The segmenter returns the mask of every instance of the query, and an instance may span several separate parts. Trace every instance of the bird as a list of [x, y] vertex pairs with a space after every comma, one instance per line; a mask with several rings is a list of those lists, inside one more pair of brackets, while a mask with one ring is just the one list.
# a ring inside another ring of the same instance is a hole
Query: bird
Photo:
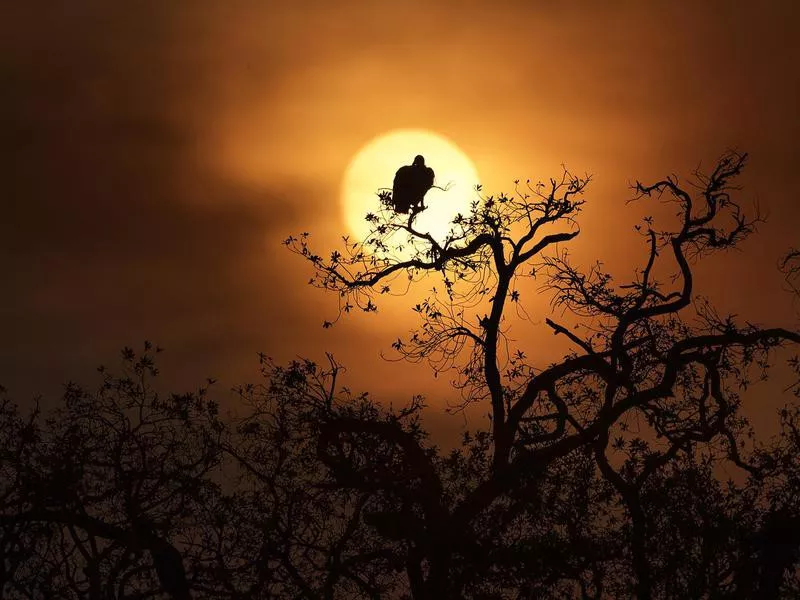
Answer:
[[397, 170], [393, 183], [392, 196], [392, 202], [395, 212], [405, 214], [411, 211], [413, 214], [425, 209], [423, 202], [426, 193], [433, 185], [435, 175], [433, 169], [425, 165], [425, 158], [421, 155], [417, 155], [414, 159], [412, 165], [406, 165]]

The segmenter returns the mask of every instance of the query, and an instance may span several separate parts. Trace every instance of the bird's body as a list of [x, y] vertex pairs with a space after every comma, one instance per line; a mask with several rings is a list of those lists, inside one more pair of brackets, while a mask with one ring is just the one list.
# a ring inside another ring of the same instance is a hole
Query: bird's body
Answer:
[[422, 155], [417, 155], [414, 160], [413, 164], [401, 167], [396, 173], [393, 184], [392, 197], [392, 202], [395, 212], [405, 214], [409, 212], [415, 213], [424, 208], [423, 202], [425, 194], [434, 184], [434, 171], [430, 167], [426, 167]]

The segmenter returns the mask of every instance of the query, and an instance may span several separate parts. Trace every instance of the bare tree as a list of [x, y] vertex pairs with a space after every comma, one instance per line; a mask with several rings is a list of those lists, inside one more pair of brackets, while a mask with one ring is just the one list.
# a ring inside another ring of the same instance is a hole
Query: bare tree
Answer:
[[[323, 366], [304, 359], [281, 366], [262, 356], [262, 382], [238, 387], [239, 415], [222, 418], [204, 386], [194, 393], [161, 395], [154, 387], [156, 349], [148, 344], [140, 355], [126, 349], [122, 376], [103, 371], [101, 387], [93, 393], [71, 383], [56, 411], [23, 414], [3, 395], [0, 407], [0, 589], [6, 598], [122, 599], [396, 598], [790, 598], [800, 593], [800, 419], [795, 394], [779, 414], [780, 433], [770, 440], [759, 439], [742, 414], [743, 390], [765, 377], [784, 347], [795, 349], [800, 333], [788, 327], [764, 327], [721, 314], [695, 294], [695, 264], [714, 253], [738, 247], [760, 221], [742, 208], [734, 183], [746, 163], [745, 155], [731, 152], [687, 184], [675, 178], [633, 186], [636, 202], [662, 201], [676, 208], [675, 225], [662, 227], [648, 217], [637, 229], [645, 243], [641, 266], [625, 279], [614, 279], [599, 262], [583, 269], [568, 253], [591, 179], [566, 173], [544, 184], [518, 184], [514, 196], [477, 197], [468, 215], [457, 216], [448, 235], [438, 240], [386, 206], [368, 217], [373, 233], [323, 258], [312, 251], [308, 233], [286, 243], [314, 266], [312, 284], [337, 294], [340, 315], [359, 309], [374, 313], [383, 294], [402, 293], [421, 282], [434, 292], [414, 306], [421, 320], [417, 330], [392, 344], [400, 357], [451, 373], [465, 403], [483, 403], [491, 418], [448, 453], [438, 449], [421, 426], [422, 396], [397, 409], [341, 388], [339, 364], [330, 356]], [[514, 342], [514, 324], [530, 320], [528, 299], [536, 288], [549, 295], [560, 317], [543, 320], [548, 332], [566, 338], [573, 349], [553, 364], [534, 364], [529, 349]], [[800, 381], [800, 361], [787, 352], [788, 364]], [[791, 276], [794, 258], [790, 254], [781, 267]]]
[[[748, 426], [740, 414], [739, 390], [770, 365], [776, 348], [800, 342], [800, 333], [791, 329], [740, 323], [695, 298], [693, 265], [713, 253], [733, 248], [754, 231], [760, 216], [748, 216], [736, 196], [734, 181], [745, 165], [746, 155], [732, 152], [723, 156], [708, 175], [698, 171], [688, 186], [673, 177], [634, 187], [636, 201], [657, 198], [675, 205], [679, 221], [674, 228], [660, 228], [648, 217], [638, 229], [648, 245], [642, 265], [628, 282], [619, 285], [598, 263], [586, 271], [575, 265], [561, 246], [579, 234], [576, 221], [589, 180], [566, 173], [547, 184], [528, 185], [512, 196], [484, 197], [474, 203], [470, 215], [456, 217], [450, 234], [441, 242], [391, 213], [368, 216], [375, 228], [364, 242], [345, 239], [345, 247], [325, 259], [311, 250], [308, 235], [286, 240], [288, 247], [310, 261], [315, 270], [311, 284], [338, 294], [341, 310], [375, 311], [378, 296], [420, 278], [439, 277], [442, 291], [416, 306], [422, 321], [418, 331], [393, 347], [409, 359], [428, 359], [435, 369], [454, 368], [468, 401], [487, 401], [492, 415], [487, 447], [492, 459], [477, 483], [449, 502], [434, 457], [392, 423], [369, 423], [352, 419], [332, 419], [322, 428], [322, 457], [326, 460], [326, 447], [343, 436], [376, 435], [393, 442], [419, 477], [419, 486], [404, 488], [422, 525], [405, 529], [415, 548], [406, 570], [414, 597], [459, 596], [454, 565], [480, 535], [481, 520], [497, 503], [541, 478], [562, 461], [590, 449], [600, 478], [611, 487], [626, 516], [631, 591], [646, 599], [663, 590], [665, 573], [654, 567], [653, 526], [647, 500], [648, 486], [687, 457], [733, 464], [758, 477], [760, 467], [742, 453]], [[526, 353], [506, 340], [508, 307], [521, 304], [524, 277], [535, 277], [552, 296], [553, 304], [571, 314], [579, 327], [546, 319], [547, 327], [570, 340], [575, 350], [553, 365], [538, 366], [526, 363]], [[386, 492], [397, 486], [396, 476], [352, 479], [352, 473], [339, 483]], [[407, 234], [402, 248], [384, 243], [399, 231]], [[486, 308], [481, 317], [470, 319], [477, 307]], [[630, 429], [635, 420], [641, 424], [638, 432]], [[328, 461], [334, 471], [345, 469]]]

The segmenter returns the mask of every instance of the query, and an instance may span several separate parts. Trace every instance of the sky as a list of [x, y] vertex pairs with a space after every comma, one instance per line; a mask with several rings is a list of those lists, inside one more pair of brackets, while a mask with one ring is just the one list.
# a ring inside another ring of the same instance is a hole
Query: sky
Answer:
[[[474, 161], [487, 192], [510, 191], [514, 179], [550, 177], [567, 168], [594, 174], [573, 255], [584, 261], [599, 259], [626, 275], [643, 247], [631, 229], [650, 208], [628, 203], [630, 182], [687, 173], [733, 147], [749, 152], [752, 159], [742, 180], [745, 201], [756, 200], [770, 219], [741, 249], [702, 266], [698, 292], [710, 295], [725, 309], [764, 324], [797, 320], [774, 264], [787, 247], [800, 245], [796, 147], [800, 131], [800, 50], [797, 2], [650, 2], [436, 1], [196, 0], [190, 1], [0, 0], [0, 333], [0, 382], [18, 399], [57, 395], [66, 380], [92, 383], [97, 364], [118, 365], [120, 348], [151, 340], [166, 348], [161, 363], [165, 385], [188, 390], [212, 375], [223, 389], [257, 378], [259, 351], [283, 361], [304, 355], [320, 361], [329, 350], [346, 365], [354, 388], [371, 390], [381, 399], [400, 400], [424, 391], [435, 406], [450, 394], [446, 379], [434, 380], [428, 370], [384, 361], [379, 354], [414, 324], [411, 311], [399, 304], [375, 315], [357, 315], [331, 329], [321, 329], [322, 317], [335, 316], [336, 298], [307, 286], [309, 268], [280, 245], [285, 236], [309, 230], [320, 250], [330, 248], [346, 230], [339, 205], [342, 176], [354, 153], [376, 136], [397, 128], [424, 128], [448, 137]], [[533, 353], [544, 356], [554, 347], [541, 326]], [[535, 310], [546, 311], [546, 299], [533, 298]]]

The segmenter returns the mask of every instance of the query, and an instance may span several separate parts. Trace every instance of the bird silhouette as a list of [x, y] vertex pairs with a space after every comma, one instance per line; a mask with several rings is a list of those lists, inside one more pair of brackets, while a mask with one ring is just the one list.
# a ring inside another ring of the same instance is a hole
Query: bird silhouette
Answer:
[[392, 204], [395, 212], [403, 214], [419, 212], [425, 208], [423, 201], [426, 193], [433, 185], [435, 176], [433, 169], [425, 165], [425, 158], [421, 155], [417, 155], [412, 164], [401, 167], [396, 173], [393, 184], [392, 197]]

